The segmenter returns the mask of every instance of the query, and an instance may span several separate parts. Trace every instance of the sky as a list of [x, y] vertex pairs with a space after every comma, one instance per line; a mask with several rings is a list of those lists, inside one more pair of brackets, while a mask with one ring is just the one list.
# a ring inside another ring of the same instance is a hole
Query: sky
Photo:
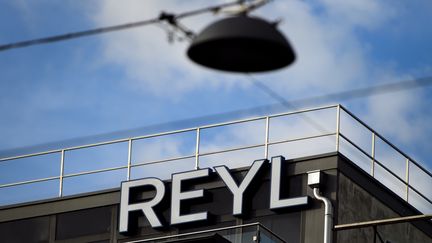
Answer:
[[[200, 119], [196, 118], [277, 103], [276, 99], [255, 86], [248, 76], [211, 70], [194, 64], [186, 56], [188, 41], [180, 40], [169, 43], [166, 29], [170, 26], [159, 24], [56, 43], [0, 52], [0, 157], [88, 143], [117, 138], [147, 134], [155, 131], [175, 129], [207, 124], [234, 117], [253, 116], [254, 113]], [[432, 14], [432, 2], [428, 0], [403, 1], [399, 0], [313, 0], [307, 1], [275, 0], [251, 14], [271, 21], [282, 20], [278, 27], [293, 45], [298, 58], [292, 66], [272, 72], [254, 74], [253, 78], [264, 84], [288, 101], [328, 94], [340, 91], [432, 76]], [[85, 1], [75, 0], [53, 1], [0, 0], [0, 43], [4, 44], [34, 38], [154, 18], [162, 11], [177, 13], [208, 6], [209, 1], [139, 0], [118, 1], [112, 0]], [[425, 87], [381, 95], [345, 100], [330, 100], [325, 104], [317, 102], [314, 106], [340, 103], [374, 129], [429, 170], [432, 166], [431, 155], [432, 115], [430, 111], [432, 88]], [[196, 32], [225, 15], [204, 14], [182, 20], [183, 24]], [[277, 111], [303, 108], [300, 103], [298, 107], [284, 108], [278, 107]], [[175, 121], [193, 119], [188, 122], [175, 123]], [[168, 153], [159, 147], [159, 154]], [[276, 112], [270, 109], [266, 113]]]

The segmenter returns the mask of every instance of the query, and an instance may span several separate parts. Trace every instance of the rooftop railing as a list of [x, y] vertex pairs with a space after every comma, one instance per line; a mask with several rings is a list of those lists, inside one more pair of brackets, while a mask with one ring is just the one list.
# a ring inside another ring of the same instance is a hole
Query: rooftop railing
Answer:
[[234, 121], [154, 134], [35, 153], [4, 158], [0, 158], [0, 206], [43, 199], [59, 197], [100, 190], [119, 187], [121, 181], [151, 176], [166, 179], [173, 173], [224, 164], [231, 168], [249, 166], [254, 160], [282, 155], [289, 159], [330, 152], [339, 151], [380, 182], [423, 213], [432, 213], [432, 174], [340, 105], [322, 107]]

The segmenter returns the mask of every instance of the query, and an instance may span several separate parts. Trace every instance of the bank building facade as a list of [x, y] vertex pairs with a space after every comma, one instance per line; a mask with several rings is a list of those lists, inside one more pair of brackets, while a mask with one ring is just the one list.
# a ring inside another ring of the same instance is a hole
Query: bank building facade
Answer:
[[432, 174], [418, 163], [339, 104], [290, 112], [158, 133], [27, 154], [17, 154], [0, 158], [0, 242], [233, 242], [238, 243], [259, 242], [315, 243], [348, 242], [414, 242], [425, 243], [432, 242]]

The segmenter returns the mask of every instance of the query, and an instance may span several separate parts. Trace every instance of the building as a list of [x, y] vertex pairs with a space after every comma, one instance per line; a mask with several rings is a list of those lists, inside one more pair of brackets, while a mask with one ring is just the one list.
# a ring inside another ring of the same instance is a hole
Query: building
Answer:
[[[0, 233], [4, 242], [432, 242], [432, 208], [430, 183], [432, 175], [341, 106], [337, 105], [225, 123], [146, 136], [1, 159], [1, 163], [10, 163], [13, 169], [13, 162], [41, 156], [52, 155], [59, 161], [58, 175], [3, 183], [0, 187], [3, 205], [0, 209]], [[69, 165], [68, 158], [98, 158], [87, 149], [96, 148], [111, 158], [125, 149], [125, 164], [81, 170]], [[161, 141], [165, 139], [171, 143], [162, 142], [163, 148], [177, 145], [175, 154], [162, 149], [162, 158], [140, 158], [157, 149], [152, 141]], [[97, 175], [113, 172], [124, 172], [122, 180], [108, 174], [109, 184], [102, 190], [97, 190], [103, 180]], [[34, 196], [53, 189], [57, 195], [36, 201]], [[29, 199], [4, 199], [20, 189]], [[232, 144], [238, 132], [245, 134], [247, 144]], [[263, 136], [255, 136], [248, 132], [257, 130], [250, 123], [257, 124]], [[176, 140], [170, 137], [188, 133], [194, 142], [184, 138]], [[122, 148], [111, 155], [112, 144], [123, 144]], [[223, 137], [217, 128], [233, 126]], [[28, 185], [44, 183], [45, 189], [40, 185], [28, 190]], [[139, 154], [141, 145], [150, 149]], [[363, 136], [367, 137], [370, 151], [365, 149], [367, 143]], [[218, 158], [205, 159], [216, 155], [224, 155]], [[396, 154], [402, 158], [397, 159], [391, 154]], [[216, 142], [226, 146], [215, 146]], [[75, 189], [72, 179], [77, 181]], [[357, 132], [364, 129], [364, 135]], [[206, 136], [212, 138], [205, 142]], [[299, 150], [306, 153], [296, 154]]]

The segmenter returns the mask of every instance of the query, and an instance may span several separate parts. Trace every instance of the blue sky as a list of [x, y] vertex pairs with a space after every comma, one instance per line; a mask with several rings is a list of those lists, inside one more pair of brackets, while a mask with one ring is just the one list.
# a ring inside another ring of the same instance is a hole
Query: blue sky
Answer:
[[[74, 138], [75, 145], [89, 141], [86, 137], [95, 140], [131, 134], [126, 132], [114, 135], [110, 133], [151, 125], [276, 103], [274, 99], [258, 89], [243, 75], [212, 71], [195, 65], [185, 58], [186, 42], [168, 43], [166, 34], [161, 26], [149, 26], [140, 28], [45, 45], [0, 52], [0, 150], [2, 155], [13, 149], [49, 143], [59, 147], [70, 145], [64, 142]], [[290, 68], [253, 76], [270, 87], [288, 100], [292, 100], [361, 87], [431, 76], [432, 72], [432, 16], [432, 3], [428, 0], [403, 1], [399, 0], [327, 0], [291, 1], [275, 0], [253, 14], [272, 20], [284, 19], [279, 27], [290, 40], [298, 55], [298, 60]], [[208, 1], [154, 1], [107, 1], [0, 0], [0, 44], [97, 27], [141, 20], [156, 17], [161, 10], [177, 12], [208, 6]], [[329, 103], [341, 103], [372, 127], [427, 167], [432, 168], [430, 157], [432, 129], [431, 99], [432, 87], [346, 101], [333, 100]], [[197, 31], [221, 16], [204, 15], [187, 19], [182, 23]], [[145, 129], [138, 129], [135, 133], [145, 133]], [[212, 119], [201, 123], [213, 123]]]

